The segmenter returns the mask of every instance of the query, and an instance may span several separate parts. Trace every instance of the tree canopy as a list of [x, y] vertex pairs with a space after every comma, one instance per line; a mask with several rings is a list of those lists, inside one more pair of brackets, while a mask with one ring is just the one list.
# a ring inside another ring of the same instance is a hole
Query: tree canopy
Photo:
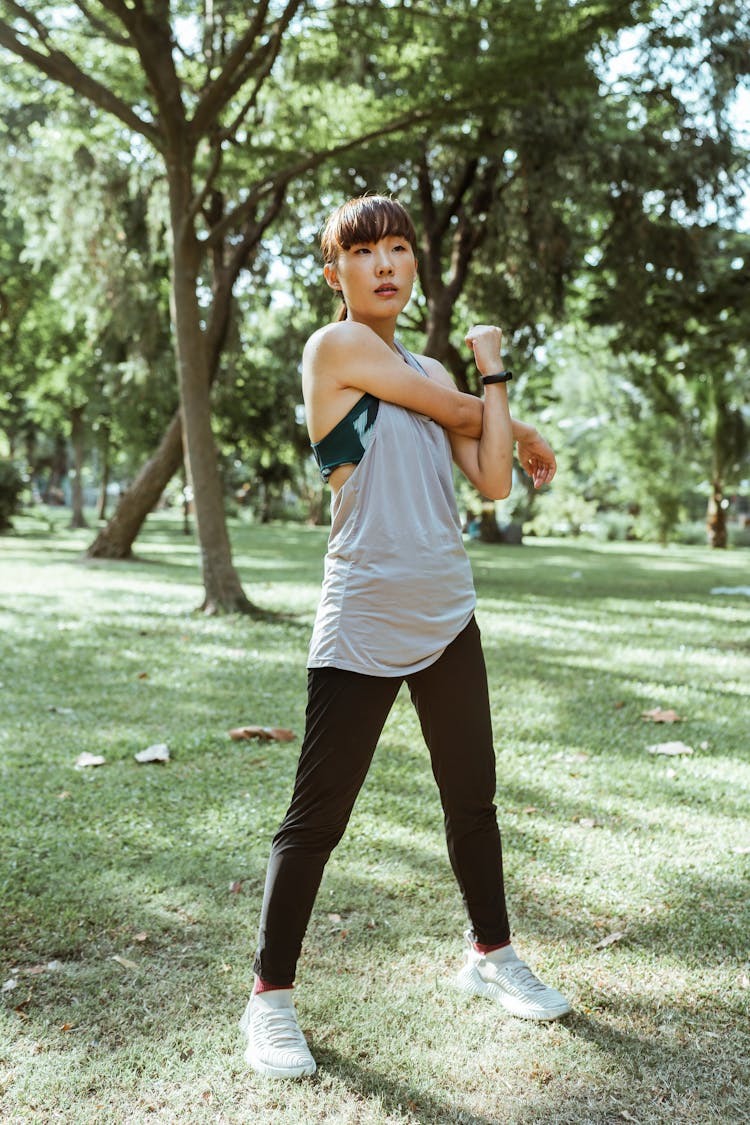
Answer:
[[[251, 609], [232, 564], [222, 498], [244, 483], [264, 499], [288, 486], [316, 507], [320, 498], [305, 457], [296, 367], [304, 336], [329, 314], [326, 293], [314, 285], [316, 231], [330, 206], [359, 191], [392, 190], [412, 209], [421, 232], [421, 287], [404, 321], [410, 341], [444, 361], [462, 389], [478, 390], [461, 339], [467, 320], [497, 318], [526, 373], [517, 386], [519, 407], [536, 414], [552, 406], [564, 422], [566, 381], [550, 361], [564, 325], [567, 344], [588, 326], [601, 350], [593, 363], [635, 389], [609, 404], [634, 432], [629, 457], [635, 464], [645, 447], [688, 443], [691, 483], [709, 480], [715, 511], [747, 474], [747, 238], [741, 220], [748, 162], [735, 107], [748, 72], [749, 16], [740, 4], [549, 0], [329, 3], [196, 4], [188, 0], [116, 0], [68, 5], [0, 0], [0, 54], [13, 63], [0, 80], [3, 139], [0, 420], [9, 454], [32, 464], [36, 446], [72, 450], [78, 479], [91, 456], [131, 485], [90, 548], [94, 554], [127, 555], [147, 514], [186, 455], [202, 555], [206, 610]], [[663, 537], [679, 518], [681, 499], [667, 499], [662, 455], [640, 476], [653, 482], [638, 499]], [[597, 454], [576, 474], [576, 493], [591, 495]]]

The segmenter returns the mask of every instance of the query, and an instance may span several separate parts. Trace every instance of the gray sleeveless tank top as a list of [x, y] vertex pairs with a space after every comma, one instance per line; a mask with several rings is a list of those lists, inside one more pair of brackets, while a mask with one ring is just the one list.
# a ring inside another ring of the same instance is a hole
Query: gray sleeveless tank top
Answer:
[[[476, 604], [470, 563], [464, 548], [453, 484], [451, 449], [446, 432], [433, 420], [382, 400], [364, 456], [332, 501], [332, 523], [326, 556], [323, 586], [309, 650], [308, 668], [334, 667], [377, 676], [406, 676], [429, 666], [469, 623]], [[425, 376], [429, 377], [411, 354], [397, 344], [404, 359]]]

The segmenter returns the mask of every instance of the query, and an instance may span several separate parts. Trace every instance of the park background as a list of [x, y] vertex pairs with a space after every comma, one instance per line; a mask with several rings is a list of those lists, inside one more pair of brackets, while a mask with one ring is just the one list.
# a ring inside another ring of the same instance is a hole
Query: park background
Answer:
[[[0, 538], [3, 857], [1, 1107], [7, 1121], [690, 1122], [747, 1120], [748, 1108], [748, 522], [748, 13], [742, 3], [509, 0], [234, 3], [0, 0]], [[267, 847], [292, 783], [295, 744], [233, 744], [227, 731], [245, 723], [302, 729], [305, 648], [323, 569], [328, 497], [310, 458], [298, 381], [302, 343], [334, 310], [321, 278], [316, 235], [329, 208], [360, 191], [391, 191], [412, 210], [420, 235], [420, 285], [404, 317], [403, 342], [441, 358], [463, 390], [480, 391], [462, 332], [477, 319], [504, 325], [515, 415], [536, 423], [559, 455], [557, 480], [536, 495], [519, 470], [511, 497], [497, 509], [459, 482], [461, 511], [480, 515], [480, 540], [468, 540], [487, 650], [500, 769], [499, 798], [518, 946], [575, 1001], [576, 1016], [551, 1030], [518, 1025], [450, 994], [462, 919], [443, 853], [439, 814], [413, 714], [401, 699], [311, 928], [300, 1007], [322, 1070], [315, 1082], [274, 1090], [244, 1071], [233, 1022], [243, 1004]], [[141, 766], [133, 755], [155, 744], [169, 745], [170, 762]], [[85, 752], [104, 764], [75, 768]]]

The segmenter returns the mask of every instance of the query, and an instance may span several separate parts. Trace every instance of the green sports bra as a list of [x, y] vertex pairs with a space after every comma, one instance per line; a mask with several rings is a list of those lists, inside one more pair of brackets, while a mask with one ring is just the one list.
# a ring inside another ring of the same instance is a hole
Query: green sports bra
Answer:
[[373, 428], [378, 411], [379, 401], [376, 397], [366, 392], [324, 438], [310, 445], [324, 480], [327, 481], [334, 469], [344, 464], [359, 464], [371, 440]]

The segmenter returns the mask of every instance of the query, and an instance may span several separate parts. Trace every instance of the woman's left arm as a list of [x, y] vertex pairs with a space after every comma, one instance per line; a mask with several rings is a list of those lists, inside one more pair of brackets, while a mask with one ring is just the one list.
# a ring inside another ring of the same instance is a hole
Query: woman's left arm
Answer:
[[[454, 461], [467, 478], [488, 499], [501, 499], [508, 495], [512, 482], [512, 452], [513, 442], [517, 443], [517, 454], [520, 464], [533, 480], [536, 489], [552, 481], [556, 471], [556, 462], [553, 450], [535, 428], [508, 415], [511, 430], [510, 453], [506, 441], [505, 413], [508, 405], [499, 401], [505, 394], [505, 384], [487, 388], [493, 395], [491, 400], [487, 394], [482, 405], [482, 423], [477, 436], [465, 436], [447, 430]], [[419, 357], [432, 378], [451, 388], [455, 385], [451, 376], [439, 362], [428, 357]], [[499, 413], [499, 427], [493, 417]], [[485, 410], [488, 414], [485, 426]]]
[[513, 437], [517, 444], [517, 457], [522, 467], [532, 479], [535, 489], [551, 482], [556, 472], [556, 458], [551, 447], [533, 426], [516, 420], [512, 420]]
[[[490, 499], [503, 499], [511, 492], [514, 436], [508, 405], [507, 385], [501, 382], [486, 386], [482, 409], [481, 431], [477, 437], [462, 435], [447, 430], [451, 446], [453, 459], [463, 473], [482, 495]], [[484, 376], [500, 371], [502, 367], [501, 350], [502, 334], [499, 328], [489, 325], [476, 325], [467, 333], [466, 342], [473, 351], [478, 370]], [[433, 379], [447, 385], [454, 385], [451, 377], [442, 365], [425, 357], [424, 365]]]

